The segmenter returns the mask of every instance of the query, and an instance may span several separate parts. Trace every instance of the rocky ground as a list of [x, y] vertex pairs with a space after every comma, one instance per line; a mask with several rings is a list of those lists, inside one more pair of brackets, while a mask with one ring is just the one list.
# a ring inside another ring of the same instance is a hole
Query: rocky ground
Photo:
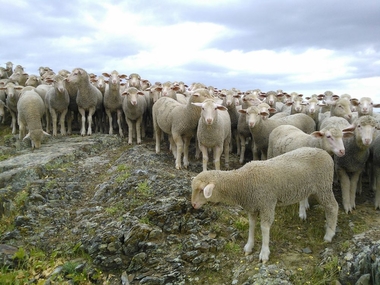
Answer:
[[[273, 284], [354, 284], [358, 282], [368, 282], [363, 284], [380, 284], [379, 262], [380, 240], [380, 214], [373, 207], [373, 196], [366, 181], [363, 193], [358, 199], [357, 208], [351, 215], [344, 214], [340, 203], [338, 231], [332, 243], [323, 243], [324, 213], [315, 203], [308, 212], [307, 223], [299, 220], [297, 206], [277, 209], [275, 222], [271, 231], [271, 254], [269, 262], [265, 264], [258, 262], [261, 239], [259, 226], [256, 235], [256, 245], [252, 255], [244, 257], [243, 248], [247, 238], [248, 223], [246, 213], [239, 208], [222, 205], [207, 205], [198, 211], [191, 208], [191, 178], [202, 170], [201, 161], [192, 157], [189, 170], [175, 170], [173, 158], [166, 145], [162, 146], [162, 153], [156, 155], [154, 141], [147, 137], [141, 145], [128, 146], [126, 140], [114, 135], [96, 134], [84, 137], [77, 135], [47, 139], [39, 150], [32, 152], [28, 142], [20, 142], [17, 138], [4, 131], [5, 127], [1, 126], [3, 132], [0, 141], [0, 267], [4, 276], [10, 271], [24, 269], [17, 280], [26, 280], [31, 284]], [[50, 263], [33, 263], [37, 257], [32, 254], [38, 250], [49, 256]], [[232, 168], [239, 168], [237, 155], [232, 155]], [[338, 202], [340, 196], [339, 187], [334, 186]], [[33, 265], [25, 266], [21, 259]], [[68, 270], [68, 264], [73, 265], [72, 271]]]

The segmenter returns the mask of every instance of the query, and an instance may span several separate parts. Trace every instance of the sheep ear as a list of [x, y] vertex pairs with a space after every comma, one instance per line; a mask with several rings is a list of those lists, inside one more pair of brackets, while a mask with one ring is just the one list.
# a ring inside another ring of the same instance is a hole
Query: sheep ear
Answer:
[[211, 184], [213, 183], [209, 184], [204, 188], [203, 192], [206, 199], [210, 198], [212, 196], [212, 192], [215, 186], [215, 184]]
[[354, 134], [354, 132], [348, 131], [342, 131], [344, 139], [345, 138], [352, 137]]
[[196, 105], [194, 106], [202, 107], [203, 103], [196, 103], [192, 102], [191, 104]]
[[356, 125], [354, 124], [352, 124], [346, 128], [341, 131], [343, 132], [347, 132], [354, 131], [356, 127]]
[[324, 132], [320, 131], [316, 131], [310, 134], [310, 135], [316, 138], [320, 138], [324, 136]]
[[23, 142], [24, 141], [29, 138], [30, 138], [30, 132], [23, 138]]
[[48, 137], [52, 136], [48, 133], [44, 131], [43, 130], [43, 134], [46, 136], [50, 136]]

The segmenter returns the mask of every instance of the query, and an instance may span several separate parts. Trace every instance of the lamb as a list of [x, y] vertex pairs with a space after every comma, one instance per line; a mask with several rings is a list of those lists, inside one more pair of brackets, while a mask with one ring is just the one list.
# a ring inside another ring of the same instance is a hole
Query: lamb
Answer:
[[212, 148], [215, 168], [216, 170], [220, 170], [220, 158], [223, 151], [224, 151], [225, 168], [229, 169], [229, 154], [231, 135], [231, 119], [226, 107], [215, 103], [213, 99], [207, 99], [201, 103], [192, 103], [202, 109], [197, 129], [197, 136], [198, 144], [203, 156], [202, 162], [203, 166], [203, 171], [207, 171], [208, 155], [208, 148]]
[[352, 212], [356, 207], [355, 201], [357, 188], [361, 173], [365, 168], [370, 153], [369, 149], [375, 137], [375, 131], [377, 127], [377, 120], [372, 116], [366, 115], [358, 118], [351, 124], [347, 122], [347, 127], [342, 131], [353, 131], [354, 135], [348, 138], [344, 138], [344, 144], [346, 152], [346, 155], [341, 157], [334, 155], [334, 160], [336, 169], [337, 177], [340, 183], [342, 195], [343, 206], [346, 213]]
[[123, 99], [120, 95], [120, 82], [122, 78], [127, 78], [127, 75], [123, 74], [120, 74], [115, 70], [110, 73], [103, 73], [103, 76], [108, 77], [108, 83], [105, 90], [103, 101], [105, 111], [108, 117], [109, 125], [109, 134], [113, 135], [113, 120], [112, 113], [116, 113], [117, 117], [117, 121], [119, 132], [120, 137], [124, 137], [122, 126], [122, 122], [123, 108], [122, 110]]
[[77, 88], [76, 102], [78, 106], [78, 110], [82, 118], [81, 128], [80, 132], [82, 136], [86, 136], [86, 112], [88, 112], [87, 121], [88, 124], [87, 135], [92, 135], [92, 118], [96, 111], [102, 103], [102, 95], [100, 91], [94, 86], [90, 82], [89, 77], [87, 73], [84, 69], [80, 68], [75, 68], [72, 72], [67, 79], [68, 82], [72, 82]]
[[338, 212], [338, 205], [332, 190], [333, 185], [334, 165], [332, 158], [326, 151], [317, 148], [303, 147], [265, 161], [251, 161], [238, 169], [229, 171], [214, 170], [200, 172], [192, 181], [192, 206], [196, 209], [200, 209], [204, 203], [211, 202], [215, 203], [222, 202], [228, 204], [240, 206], [248, 212], [249, 220], [249, 237], [244, 249], [246, 255], [251, 254], [254, 244], [255, 227], [258, 215], [260, 215], [262, 236], [262, 246], [259, 259], [265, 263], [269, 260], [269, 238], [270, 228], [274, 220], [276, 206], [284, 206], [296, 203], [314, 194], [318, 202], [323, 206], [325, 211], [326, 225], [325, 241], [330, 242], [335, 234]]
[[191, 138], [196, 135], [197, 127], [200, 116], [201, 110], [196, 106], [190, 103], [202, 102], [207, 99], [213, 99], [213, 98], [207, 89], [195, 89], [186, 105], [180, 103], [174, 99], [167, 97], [162, 97], [157, 100], [152, 109], [153, 120], [153, 124], [156, 142], [156, 153], [160, 153], [161, 137], [163, 132], [168, 134], [172, 152], [174, 156], [176, 169], [181, 169], [182, 167], [181, 159], [184, 154], [183, 163], [184, 168], [188, 168], [189, 162], [188, 158], [189, 152], [189, 147]]
[[[30, 138], [32, 147], [32, 150], [40, 148], [42, 140], [45, 135], [49, 136], [49, 134], [43, 131], [42, 126], [41, 119], [45, 112], [45, 106], [43, 101], [39, 94], [33, 90], [29, 90], [24, 92], [18, 101], [17, 106], [18, 113], [19, 135], [20, 140], [23, 139]], [[26, 131], [26, 127], [28, 129], [28, 133], [25, 137]]]
[[133, 126], [135, 122], [135, 128], [136, 134], [137, 144], [141, 144], [141, 137], [145, 135], [145, 128], [143, 120], [144, 113], [146, 113], [147, 105], [144, 92], [141, 91], [134, 87], [129, 87], [121, 94], [126, 97], [123, 101], [122, 106], [127, 124], [128, 124], [128, 144], [132, 144], [132, 139], [134, 131], [134, 127]]
[[45, 102], [48, 110], [47, 123], [46, 131], [49, 132], [49, 128], [50, 124], [49, 119], [49, 113], [52, 120], [53, 132], [53, 136], [57, 136], [57, 113], [61, 114], [60, 115], [60, 131], [61, 135], [65, 136], [67, 134], [66, 131], [65, 121], [67, 112], [68, 112], [68, 107], [70, 102], [70, 98], [67, 90], [65, 86], [66, 81], [65, 78], [59, 75], [55, 75], [52, 79], [47, 77], [46, 81], [52, 84], [54, 88], [50, 88], [46, 93]]
[[252, 106], [247, 109], [243, 109], [238, 111], [246, 114], [246, 120], [252, 134], [255, 145], [259, 154], [261, 154], [261, 159], [266, 159], [267, 155], [269, 136], [273, 129], [280, 125], [292, 125], [297, 127], [306, 133], [310, 134], [315, 131], [315, 124], [314, 120], [307, 115], [303, 113], [299, 113], [279, 118], [267, 118], [269, 114], [268, 112], [263, 112], [256, 106]]

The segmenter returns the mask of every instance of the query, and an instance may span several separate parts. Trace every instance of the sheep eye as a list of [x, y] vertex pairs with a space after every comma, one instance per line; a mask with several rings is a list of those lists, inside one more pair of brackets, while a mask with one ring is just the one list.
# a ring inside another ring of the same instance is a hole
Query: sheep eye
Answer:
[[332, 137], [329, 135], [325, 136], [329, 139]]

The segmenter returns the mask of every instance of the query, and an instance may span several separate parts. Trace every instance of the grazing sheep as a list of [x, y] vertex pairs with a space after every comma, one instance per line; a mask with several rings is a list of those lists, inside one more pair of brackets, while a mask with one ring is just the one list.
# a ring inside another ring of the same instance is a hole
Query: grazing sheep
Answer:
[[113, 114], [116, 113], [119, 132], [120, 137], [124, 137], [122, 126], [122, 119], [123, 111], [122, 106], [123, 102], [123, 98], [120, 94], [120, 82], [122, 78], [127, 78], [127, 75], [123, 74], [120, 74], [115, 70], [110, 73], [103, 73], [103, 77], [104, 76], [108, 78], [108, 83], [105, 90], [104, 94], [103, 103], [105, 110], [109, 123], [109, 134], [113, 135]]
[[252, 134], [255, 145], [259, 154], [261, 154], [261, 159], [266, 159], [268, 147], [269, 136], [273, 129], [280, 125], [292, 125], [297, 127], [306, 133], [310, 134], [315, 131], [315, 122], [307, 114], [299, 113], [279, 118], [268, 118], [269, 114], [268, 112], [264, 112], [256, 106], [252, 106], [247, 109], [243, 109], [238, 111], [246, 114], [246, 120]]
[[262, 246], [259, 259], [264, 262], [268, 261], [270, 252], [269, 247], [269, 236], [270, 228], [274, 220], [276, 206], [284, 206], [296, 203], [306, 199], [311, 195], [315, 195], [319, 203], [324, 207], [327, 227], [324, 240], [330, 242], [335, 234], [338, 211], [338, 206], [332, 190], [334, 170], [334, 164], [332, 158], [326, 151], [315, 148], [303, 147], [265, 161], [251, 161], [237, 170], [227, 171], [214, 170], [201, 172], [192, 180], [192, 206], [197, 210], [204, 204], [208, 202], [216, 203], [221, 202], [228, 204], [240, 206], [248, 212], [249, 220], [249, 237], [244, 249], [246, 255], [251, 253], [254, 245], [254, 232], [258, 215], [260, 215], [262, 236]]
[[335, 155], [334, 158], [337, 175], [341, 187], [343, 206], [346, 213], [351, 212], [356, 206], [355, 201], [358, 184], [362, 171], [364, 170], [370, 153], [369, 149], [375, 137], [375, 133], [377, 122], [374, 117], [366, 115], [367, 116], [362, 116], [356, 119], [351, 125], [348, 122], [348, 126], [342, 131], [353, 131], [354, 135], [348, 138], [344, 138], [344, 144], [346, 152], [346, 156], [339, 157]]
[[[45, 112], [45, 106], [43, 101], [39, 94], [33, 90], [29, 90], [24, 92], [20, 97], [17, 104], [18, 116], [17, 118], [19, 127], [19, 136], [20, 140], [23, 139], [30, 138], [32, 147], [32, 150], [40, 148], [42, 140], [45, 135], [49, 136], [49, 134], [43, 131], [41, 121], [43, 116]], [[28, 128], [28, 133], [25, 137], [26, 131]]]
[[225, 168], [229, 169], [229, 152], [231, 136], [231, 120], [226, 107], [215, 103], [213, 99], [208, 99], [200, 103], [192, 103], [202, 109], [197, 129], [197, 137], [199, 148], [202, 153], [202, 157], [203, 171], [207, 171], [208, 158], [208, 149], [213, 148], [213, 154], [215, 169], [220, 171], [220, 157], [224, 150]]
[[80, 132], [82, 136], [86, 136], [86, 112], [88, 112], [87, 119], [88, 127], [87, 131], [87, 135], [92, 135], [92, 124], [93, 118], [92, 118], [96, 111], [102, 103], [102, 95], [100, 91], [94, 86], [90, 82], [89, 76], [85, 70], [81, 68], [75, 68], [71, 73], [67, 79], [68, 82], [72, 82], [77, 88], [76, 101], [78, 108], [78, 110], [81, 116], [82, 120], [81, 128]]
[[[133, 133], [136, 133], [137, 144], [141, 144], [141, 138], [145, 136], [145, 127], [143, 119], [145, 113], [147, 109], [147, 104], [144, 92], [141, 91], [134, 87], [129, 87], [121, 94], [127, 97], [123, 99], [122, 107], [126, 121], [128, 125], [128, 144], [132, 144]], [[135, 128], [133, 127], [135, 122]]]
[[0, 87], [0, 90], [4, 90], [6, 95], [6, 106], [11, 115], [12, 120], [11, 125], [12, 130], [12, 134], [16, 134], [17, 126], [17, 105], [20, 95], [20, 93], [23, 88], [23, 86], [16, 85], [16, 84], [12, 82], [7, 82], [4, 87]]
[[57, 114], [60, 114], [60, 131], [61, 135], [66, 135], [66, 128], [65, 123], [66, 115], [68, 111], [68, 107], [70, 102], [70, 98], [67, 90], [65, 85], [66, 81], [65, 78], [59, 75], [56, 75], [52, 78], [47, 78], [45, 82], [51, 83], [53, 87], [48, 90], [46, 94], [45, 101], [48, 110], [46, 131], [49, 132], [50, 121], [48, 118], [50, 114], [52, 120], [53, 132], [53, 136], [57, 136]]
[[163, 132], [168, 134], [172, 152], [174, 156], [176, 169], [181, 169], [182, 167], [181, 159], [184, 154], [183, 163], [184, 168], [187, 168], [189, 164], [188, 158], [190, 141], [192, 137], [196, 135], [197, 127], [200, 116], [201, 110], [196, 106], [190, 103], [200, 103], [207, 99], [213, 99], [213, 98], [207, 89], [198, 89], [193, 91], [186, 105], [180, 103], [174, 99], [167, 97], [162, 97], [157, 100], [152, 109], [153, 121], [156, 143], [156, 153], [160, 153], [161, 138]]

